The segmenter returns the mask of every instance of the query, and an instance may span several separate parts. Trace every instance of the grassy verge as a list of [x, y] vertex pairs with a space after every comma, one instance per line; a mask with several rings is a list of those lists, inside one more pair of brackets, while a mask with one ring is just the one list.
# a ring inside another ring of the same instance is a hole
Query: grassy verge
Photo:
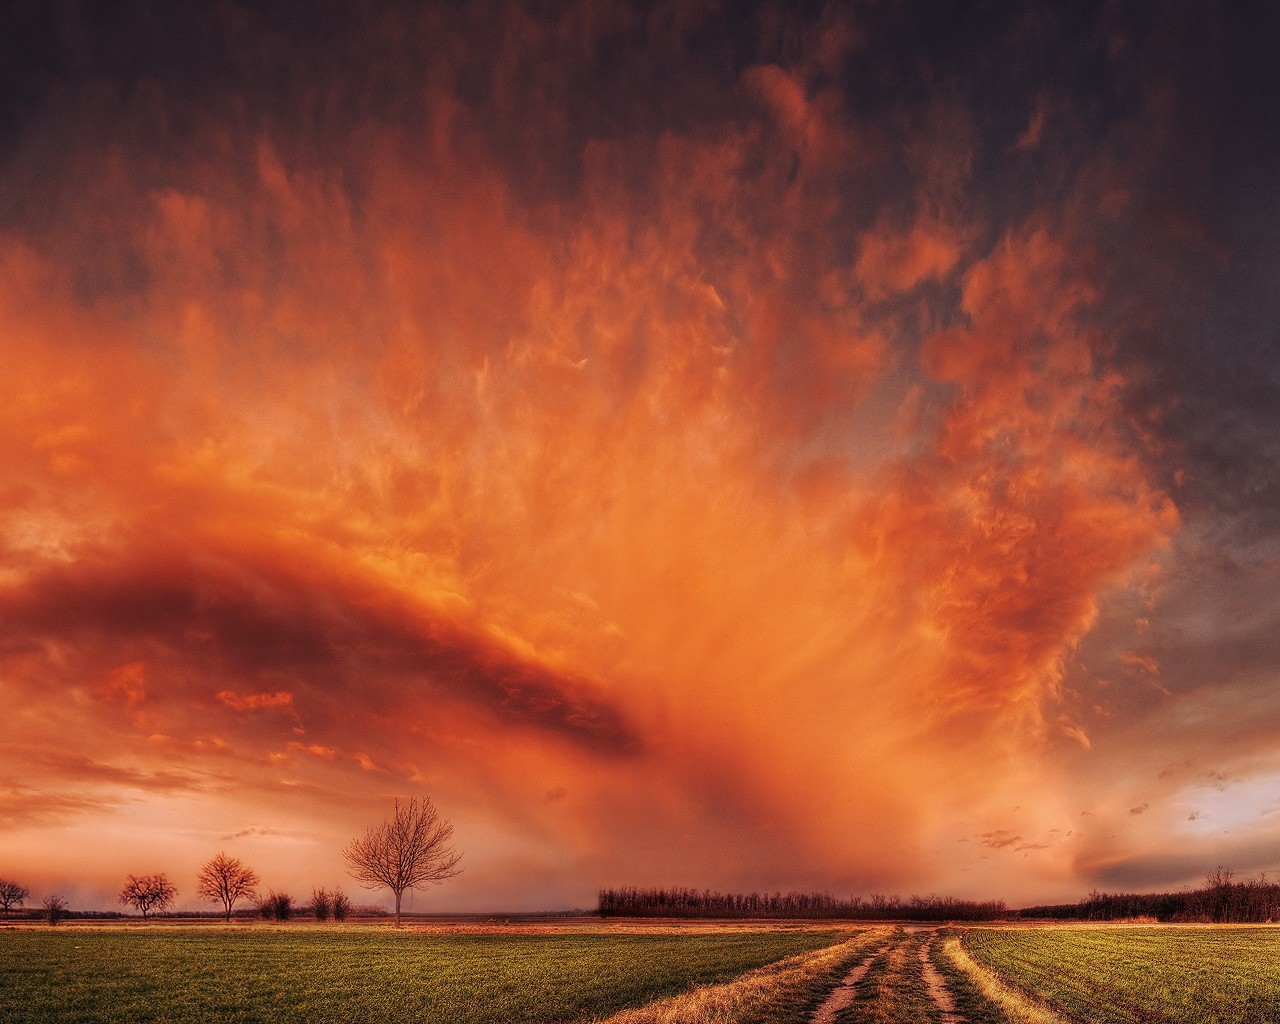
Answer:
[[399, 935], [383, 930], [247, 932], [185, 927], [181, 930], [121, 931], [103, 930], [15, 931], [0, 933], [0, 1017], [6, 1024], [128, 1022], [253, 1024], [272, 1021], [445, 1024], [584, 1020], [690, 988], [692, 984], [721, 982], [768, 963], [831, 945], [840, 936], [829, 932], [706, 933], [694, 935], [588, 934], [558, 935]]
[[974, 1012], [997, 1021], [1007, 1021], [1011, 1024], [1063, 1024], [1063, 1018], [1037, 999], [973, 958], [965, 947], [961, 937], [947, 937], [942, 940], [943, 959], [963, 982], [967, 995], [974, 1000]]
[[936, 933], [930, 944], [931, 960], [945, 981], [954, 999], [957, 1013], [971, 1024], [1022, 1024], [1022, 1018], [1013, 1015], [993, 1000], [989, 986], [983, 986], [982, 979], [962, 969], [956, 961], [955, 954], [959, 947], [959, 930], [944, 929]]
[[963, 946], [975, 960], [1023, 993], [1032, 995], [1074, 1022], [1094, 1024], [1273, 1024], [1280, 1019], [1280, 930], [1269, 928], [1100, 928], [1074, 927], [1039, 929], [973, 929], [965, 935]]
[[685, 993], [610, 1017], [605, 1024], [803, 1024], [830, 990], [869, 947], [887, 935], [887, 929], [875, 928], [837, 945], [797, 956], [751, 972], [731, 982], [718, 985], [700, 985]]

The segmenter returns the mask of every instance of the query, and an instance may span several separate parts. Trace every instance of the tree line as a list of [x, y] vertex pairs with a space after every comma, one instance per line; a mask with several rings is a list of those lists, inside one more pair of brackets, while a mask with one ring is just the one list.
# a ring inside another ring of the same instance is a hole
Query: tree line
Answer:
[[[221, 851], [200, 869], [197, 882], [197, 893], [203, 901], [221, 905], [224, 918], [229, 923], [236, 905], [242, 900], [253, 903], [256, 915], [269, 920], [286, 921], [308, 911], [318, 921], [344, 921], [352, 911], [351, 899], [339, 888], [332, 893], [323, 888], [313, 888], [309, 906], [298, 906], [291, 895], [270, 890], [264, 893], [258, 892], [259, 879], [256, 872]], [[171, 907], [179, 892], [164, 873], [140, 876], [130, 875], [119, 895], [119, 902], [140, 912], [145, 921], [154, 913], [163, 913]]]
[[1203, 886], [1197, 889], [1162, 893], [1109, 893], [1096, 891], [1074, 904], [1038, 906], [1019, 911], [1021, 917], [1033, 919], [1055, 919], [1105, 921], [1144, 919], [1174, 923], [1266, 923], [1280, 921], [1280, 883], [1269, 881], [1265, 874], [1247, 881], [1236, 881], [1232, 870], [1220, 867], [1207, 875]]
[[599, 894], [598, 911], [602, 916], [718, 918], [836, 918], [933, 921], [938, 920], [969, 921], [995, 920], [1010, 915], [1003, 901], [968, 901], [938, 896], [901, 898], [894, 896], [853, 897], [842, 899], [825, 892], [726, 893], [688, 888], [648, 888], [625, 887], [602, 889]]
[[[252, 915], [274, 920], [290, 920], [297, 914], [309, 911], [318, 921], [345, 920], [352, 910], [351, 899], [339, 889], [331, 893], [322, 888], [314, 889], [309, 907], [297, 906], [292, 896], [274, 891], [259, 893], [256, 888], [259, 882], [257, 874], [238, 860], [221, 852], [200, 868], [196, 892], [203, 901], [222, 905], [219, 915], [229, 922], [237, 904], [243, 900], [253, 905]], [[178, 896], [178, 890], [165, 873], [129, 875], [118, 895], [118, 902], [136, 911], [146, 920], [169, 911]], [[0, 879], [0, 914], [7, 916], [24, 909], [29, 890], [15, 881]], [[71, 911], [65, 898], [55, 894], [43, 900], [30, 916], [44, 919], [52, 926], [71, 916], [85, 916]], [[95, 914], [104, 917], [121, 915]]]
[[[453, 826], [441, 818], [431, 800], [425, 797], [402, 804], [396, 799], [392, 816], [380, 824], [371, 826], [363, 837], [353, 840], [344, 851], [348, 871], [365, 889], [390, 889], [395, 901], [395, 925], [400, 927], [403, 894], [459, 875], [461, 855], [452, 847]], [[253, 903], [258, 916], [284, 922], [307, 910], [318, 921], [343, 921], [354, 911], [350, 898], [341, 890], [312, 889], [310, 905], [297, 906], [292, 896], [272, 890], [261, 894], [259, 875], [239, 860], [220, 852], [199, 869], [196, 893], [203, 901], [219, 905], [228, 923], [238, 902]], [[170, 910], [179, 892], [165, 873], [129, 875], [117, 898], [120, 903], [139, 912], [144, 920]], [[0, 879], [0, 914], [7, 916], [24, 908], [31, 891], [16, 881]], [[54, 893], [41, 902], [38, 915], [54, 926], [71, 914], [66, 899]]]

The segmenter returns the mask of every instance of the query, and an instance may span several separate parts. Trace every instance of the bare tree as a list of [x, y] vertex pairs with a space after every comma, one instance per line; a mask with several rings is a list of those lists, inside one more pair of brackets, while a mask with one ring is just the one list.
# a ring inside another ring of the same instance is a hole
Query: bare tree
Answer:
[[162, 911], [171, 905], [177, 894], [176, 887], [162, 874], [138, 876], [130, 875], [118, 898], [122, 904], [134, 906], [141, 912], [145, 920], [153, 910]]
[[41, 906], [49, 926], [56, 926], [68, 913], [68, 902], [59, 895], [52, 895], [42, 901]]
[[0, 879], [0, 911], [7, 915], [13, 910], [22, 907], [26, 898], [29, 894], [29, 890], [17, 883], [9, 880]]
[[259, 879], [254, 871], [246, 867], [237, 858], [230, 858], [221, 852], [202, 867], [198, 876], [197, 893], [207, 901], [221, 903], [224, 907], [226, 922], [230, 921], [232, 910], [236, 902], [243, 898], [253, 898]]
[[368, 889], [389, 888], [395, 896], [396, 927], [401, 925], [401, 904], [404, 893], [456, 876], [462, 870], [458, 867], [461, 857], [450, 844], [454, 826], [440, 818], [431, 798], [423, 797], [420, 802], [416, 797], [403, 806], [397, 798], [392, 818], [369, 828], [364, 838], [353, 840], [344, 852], [350, 874]]

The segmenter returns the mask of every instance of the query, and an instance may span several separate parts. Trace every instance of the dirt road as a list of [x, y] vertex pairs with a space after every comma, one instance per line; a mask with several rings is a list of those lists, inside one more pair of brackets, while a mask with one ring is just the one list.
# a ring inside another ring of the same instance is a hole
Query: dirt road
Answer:
[[926, 927], [908, 927], [895, 930], [888, 942], [875, 948], [844, 976], [810, 1018], [811, 1024], [853, 1024], [868, 1022], [912, 1020], [940, 1024], [967, 1024], [966, 1018], [957, 1010], [955, 997], [946, 978], [933, 961], [931, 951], [939, 929]]

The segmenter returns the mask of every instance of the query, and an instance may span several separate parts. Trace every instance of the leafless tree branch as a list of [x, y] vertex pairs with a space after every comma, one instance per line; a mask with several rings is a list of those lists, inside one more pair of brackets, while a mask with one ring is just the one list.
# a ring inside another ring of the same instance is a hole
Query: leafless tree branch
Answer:
[[198, 877], [197, 891], [201, 897], [211, 902], [220, 902], [223, 906], [228, 923], [236, 901], [253, 897], [259, 880], [255, 872], [244, 866], [237, 858], [230, 858], [220, 852], [203, 866]]
[[368, 829], [364, 837], [353, 840], [344, 852], [350, 874], [368, 889], [389, 888], [395, 896], [397, 928], [401, 922], [401, 903], [404, 892], [441, 882], [460, 873], [461, 855], [452, 847], [453, 825], [440, 818], [432, 801], [425, 797], [420, 800], [415, 798], [403, 805], [396, 799], [392, 818]]

